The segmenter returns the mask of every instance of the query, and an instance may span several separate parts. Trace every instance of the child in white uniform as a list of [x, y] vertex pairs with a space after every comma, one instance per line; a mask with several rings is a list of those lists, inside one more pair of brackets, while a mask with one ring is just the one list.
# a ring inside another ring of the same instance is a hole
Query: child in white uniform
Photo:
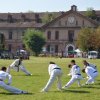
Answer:
[[76, 65], [75, 60], [71, 60], [71, 66], [70, 64], [71, 69], [69, 74], [67, 74], [71, 76], [71, 77], [70, 81], [63, 87], [63, 89], [67, 88], [76, 81], [78, 81], [78, 86], [81, 86], [80, 81], [82, 78], [80, 71], [80, 67]]
[[57, 86], [60, 91], [62, 89], [61, 82], [62, 71], [60, 67], [55, 64], [54, 62], [50, 62], [48, 69], [48, 70], [50, 77], [46, 85], [42, 90], [41, 92], [47, 92], [57, 77], [58, 81], [57, 84], [58, 82]]

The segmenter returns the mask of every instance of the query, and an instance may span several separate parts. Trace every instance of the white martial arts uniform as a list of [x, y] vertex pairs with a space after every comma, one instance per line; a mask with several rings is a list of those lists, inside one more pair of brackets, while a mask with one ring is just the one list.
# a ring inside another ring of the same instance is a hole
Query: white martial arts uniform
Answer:
[[10, 73], [10, 69], [12, 68], [16, 71], [18, 72], [20, 70], [24, 72], [25, 73], [27, 74], [25, 75], [30, 75], [32, 74], [28, 71], [27, 71], [25, 67], [23, 66], [22, 61], [21, 61], [18, 59], [17, 59], [7, 68], [7, 72]]
[[[11, 84], [12, 81], [12, 76], [8, 73], [3, 71], [0, 71], [0, 87], [2, 87], [3, 89], [8, 90], [9, 92], [15, 93], [15, 94], [21, 94], [21, 93], [24, 93], [25, 91], [22, 91], [22, 90], [16, 88], [9, 85]], [[4, 82], [5, 79], [8, 78], [8, 83], [7, 84]], [[8, 85], [7, 85], [8, 84]]]
[[84, 66], [84, 68], [88, 66], [92, 67], [96, 69], [96, 65], [93, 64], [88, 62], [87, 65]]
[[58, 90], [61, 90], [62, 87], [61, 82], [62, 71], [60, 67], [59, 67], [55, 64], [50, 64], [48, 68], [48, 70], [50, 77], [46, 85], [42, 90], [42, 92], [45, 91], [45, 92], [48, 91], [51, 86], [56, 78], [57, 78], [58, 83], [57, 86]]
[[80, 86], [80, 81], [82, 78], [80, 71], [80, 67], [76, 65], [73, 65], [71, 69], [69, 74], [67, 74], [71, 76], [71, 77], [70, 81], [62, 88], [67, 88], [73, 83], [76, 81], [78, 81], [78, 86]]
[[86, 83], [87, 84], [89, 84], [94, 83], [94, 79], [98, 76], [98, 73], [96, 69], [92, 67], [88, 66], [85, 68], [85, 71], [88, 77], [88, 79]]

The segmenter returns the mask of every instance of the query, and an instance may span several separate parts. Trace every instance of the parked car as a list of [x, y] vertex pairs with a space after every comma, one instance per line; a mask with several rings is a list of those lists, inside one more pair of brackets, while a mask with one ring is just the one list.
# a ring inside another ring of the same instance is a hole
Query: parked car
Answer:
[[98, 58], [98, 52], [96, 51], [89, 51], [88, 54], [88, 58], [90, 59], [94, 59]]

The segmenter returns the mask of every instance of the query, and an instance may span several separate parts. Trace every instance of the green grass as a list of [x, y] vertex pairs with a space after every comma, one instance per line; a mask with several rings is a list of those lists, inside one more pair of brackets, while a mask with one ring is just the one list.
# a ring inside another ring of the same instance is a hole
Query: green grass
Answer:
[[[56, 82], [54, 83], [50, 89], [50, 91], [46, 93], [40, 93], [41, 89], [45, 86], [49, 78], [48, 71], [48, 65], [49, 61], [53, 61], [57, 63], [62, 69], [63, 70], [62, 83], [64, 85], [69, 81], [70, 77], [67, 76], [69, 69], [67, 68], [67, 64], [69, 63], [71, 59], [65, 58], [59, 59], [61, 58], [51, 58], [31, 57], [30, 60], [24, 60], [25, 67], [34, 75], [32, 76], [27, 76], [22, 72], [16, 72], [13, 70], [11, 70], [11, 73], [13, 77], [12, 86], [19, 88], [23, 90], [26, 90], [32, 93], [33, 94], [23, 95], [13, 95], [7, 91], [0, 88], [0, 100], [100, 100], [100, 80], [99, 75], [97, 79], [96, 78], [96, 83], [93, 85], [82, 87], [78, 87], [76, 83], [72, 84], [70, 88], [66, 90], [61, 92], [59, 91], [57, 91], [56, 84]], [[11, 64], [13, 60], [0, 60], [0, 66], [9, 66]], [[100, 71], [100, 60], [98, 59], [92, 60], [87, 59], [89, 62], [94, 63], [98, 66], [98, 71]], [[82, 60], [84, 59], [77, 58], [75, 59], [78, 65], [82, 68], [83, 67]], [[86, 80], [82, 80], [81, 84], [85, 83]], [[87, 76], [85, 74], [81, 74], [85, 77]]]

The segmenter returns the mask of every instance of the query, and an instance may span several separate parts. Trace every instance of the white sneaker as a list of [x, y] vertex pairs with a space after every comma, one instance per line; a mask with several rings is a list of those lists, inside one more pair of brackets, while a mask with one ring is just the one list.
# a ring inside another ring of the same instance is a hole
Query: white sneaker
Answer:
[[39, 92], [49, 92], [43, 89]]
[[28, 92], [26, 91], [22, 91], [21, 94], [28, 94]]
[[63, 86], [62, 89], [67, 89], [68, 87], [67, 86]]

